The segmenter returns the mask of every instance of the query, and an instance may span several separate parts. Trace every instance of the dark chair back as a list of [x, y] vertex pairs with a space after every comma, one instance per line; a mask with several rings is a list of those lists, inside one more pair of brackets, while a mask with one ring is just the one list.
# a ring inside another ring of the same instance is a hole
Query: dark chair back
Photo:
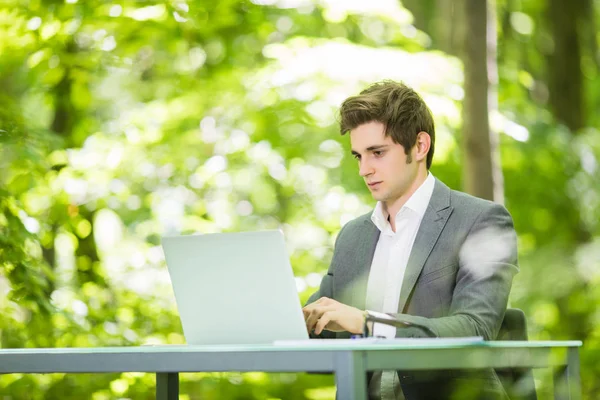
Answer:
[[[511, 400], [537, 400], [535, 385], [533, 374], [531, 368], [499, 368], [495, 370], [501, 381], [510, 399]], [[506, 312], [498, 335], [497, 340], [511, 340], [528, 341], [526, 319], [523, 311], [519, 309], [515, 309], [509, 308]]]

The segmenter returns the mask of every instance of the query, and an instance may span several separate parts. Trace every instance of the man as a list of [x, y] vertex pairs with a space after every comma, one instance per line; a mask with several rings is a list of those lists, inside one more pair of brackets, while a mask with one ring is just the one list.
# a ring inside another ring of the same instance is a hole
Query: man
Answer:
[[[446, 337], [481, 336], [486, 340], [494, 340], [498, 333], [506, 308], [513, 277], [518, 272], [516, 237], [511, 217], [503, 206], [450, 189], [429, 172], [434, 152], [435, 132], [431, 112], [418, 94], [404, 85], [388, 80], [369, 87], [358, 95], [346, 99], [341, 107], [340, 133], [350, 132], [352, 153], [358, 162], [359, 171], [377, 203], [373, 211], [346, 224], [338, 235], [331, 264], [318, 289], [303, 309], [310, 336], [331, 337], [348, 337], [362, 332], [366, 311], [386, 313], [413, 325], [398, 329], [377, 324], [373, 328], [373, 334], [388, 337]], [[405, 371], [385, 371], [367, 376], [369, 397], [375, 399], [423, 399], [466, 398], [457, 391], [465, 381], [476, 398], [502, 399], [506, 395], [492, 369], [481, 371], [449, 371], [420, 373]]]

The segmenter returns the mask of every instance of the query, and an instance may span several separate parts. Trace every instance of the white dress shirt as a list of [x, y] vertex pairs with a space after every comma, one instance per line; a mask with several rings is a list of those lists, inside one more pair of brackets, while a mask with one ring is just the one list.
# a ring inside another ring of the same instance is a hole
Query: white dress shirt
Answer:
[[[394, 232], [388, 219], [389, 215], [383, 203], [378, 201], [371, 217], [372, 221], [381, 232], [375, 250], [368, 279], [366, 303], [366, 309], [377, 316], [377, 312], [386, 313], [397, 313], [400, 292], [407, 264], [417, 233], [433, 192], [436, 181], [430, 172], [426, 179], [407, 201], [395, 216], [395, 222], [396, 232]], [[395, 338], [397, 328], [375, 323], [373, 329], [373, 335]]]

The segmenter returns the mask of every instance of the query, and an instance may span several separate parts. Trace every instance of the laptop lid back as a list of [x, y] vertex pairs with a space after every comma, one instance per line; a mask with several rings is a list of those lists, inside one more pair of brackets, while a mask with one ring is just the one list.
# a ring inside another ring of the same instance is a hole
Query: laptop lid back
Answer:
[[226, 344], [269, 344], [276, 340], [302, 340], [308, 338], [294, 277], [285, 247], [282, 231], [261, 231], [257, 232], [226, 233], [163, 237], [162, 243], [186, 342], [191, 345]]

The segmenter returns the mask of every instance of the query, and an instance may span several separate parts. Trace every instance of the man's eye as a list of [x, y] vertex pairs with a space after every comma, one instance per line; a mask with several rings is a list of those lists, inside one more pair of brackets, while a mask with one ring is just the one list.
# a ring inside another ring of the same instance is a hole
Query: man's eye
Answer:
[[385, 153], [382, 151], [374, 151], [373, 153], [376, 157], [380, 157]]
[[356, 154], [353, 155], [353, 156], [356, 160], [360, 160], [360, 155]]

